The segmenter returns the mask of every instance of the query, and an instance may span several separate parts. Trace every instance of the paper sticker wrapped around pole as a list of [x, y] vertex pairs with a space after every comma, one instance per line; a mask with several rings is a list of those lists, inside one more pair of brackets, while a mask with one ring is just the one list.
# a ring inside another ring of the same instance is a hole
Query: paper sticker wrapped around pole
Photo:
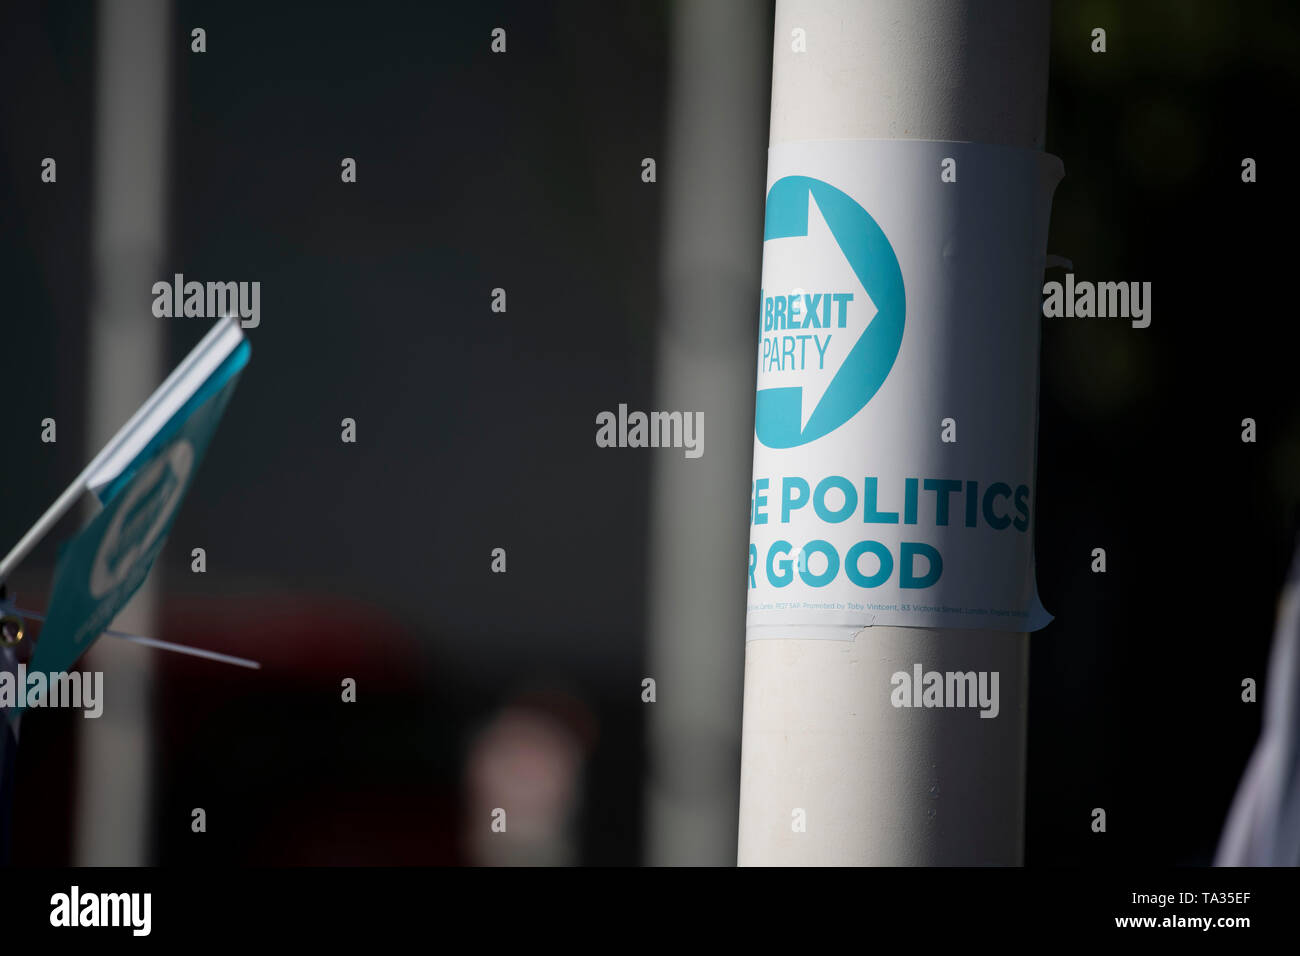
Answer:
[[1034, 509], [1040, 289], [1051, 197], [1063, 171], [1059, 159], [1034, 150], [969, 143], [902, 140], [820, 140], [776, 144], [770, 149], [760, 312], [747, 624], [749, 639], [788, 634], [788, 628], [888, 625], [1033, 631], [1052, 619], [1037, 600], [1031, 522]]
[[60, 673], [69, 670], [102, 633], [147, 579], [248, 358], [251, 350], [236, 320], [226, 318], [215, 326], [0, 564], [0, 582], [85, 491], [95, 494], [103, 509], [60, 550], [47, 612], [29, 670]]

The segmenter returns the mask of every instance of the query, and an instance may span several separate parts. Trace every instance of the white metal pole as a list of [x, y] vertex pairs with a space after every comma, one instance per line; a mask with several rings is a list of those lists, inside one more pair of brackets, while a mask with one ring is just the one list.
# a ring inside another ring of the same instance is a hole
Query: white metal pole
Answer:
[[[1022, 863], [1028, 643], [1024, 633], [878, 626], [859, 630], [851, 640], [778, 638], [749, 641], [746, 647], [739, 846], [741, 865], [798, 864], [1015, 864]], [[770, 144], [821, 139], [895, 139], [950, 140], [1038, 148], [1044, 144], [1049, 8], [1045, 0], [778, 0], [776, 15]], [[889, 702], [890, 675], [919, 662], [937, 671], [1000, 671], [1001, 717], [972, 724], [969, 713], [943, 708], [913, 710], [903, 722]], [[804, 30], [806, 52], [791, 48], [795, 29]], [[790, 823], [795, 810], [805, 812], [802, 833]]]

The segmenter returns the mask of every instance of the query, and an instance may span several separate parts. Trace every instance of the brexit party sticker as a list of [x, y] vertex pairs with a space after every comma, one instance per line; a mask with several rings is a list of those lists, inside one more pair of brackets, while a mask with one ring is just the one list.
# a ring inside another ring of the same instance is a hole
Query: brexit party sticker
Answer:
[[71, 669], [144, 583], [157, 557], [249, 355], [247, 342], [241, 344], [113, 482], [98, 492], [103, 508], [59, 553], [46, 621], [41, 630], [31, 666], [32, 671], [61, 672]]
[[748, 635], [762, 638], [763, 627], [901, 625], [1034, 631], [1051, 620], [1036, 596], [1032, 544], [1039, 336], [1038, 307], [1051, 196], [1062, 172], [1059, 160], [1036, 151], [962, 143], [866, 140], [783, 143], [770, 149], [760, 310], [749, 570]]
[[905, 290], [899, 264], [887, 237], [870, 215], [851, 197], [827, 183], [804, 176], [788, 176], [776, 182], [768, 193], [765, 231], [765, 284], [770, 272], [775, 285], [763, 290], [762, 332], [756, 414], [756, 439], [772, 448], [792, 448], [824, 436], [856, 415], [879, 389], [892, 368], [902, 342], [905, 314]]

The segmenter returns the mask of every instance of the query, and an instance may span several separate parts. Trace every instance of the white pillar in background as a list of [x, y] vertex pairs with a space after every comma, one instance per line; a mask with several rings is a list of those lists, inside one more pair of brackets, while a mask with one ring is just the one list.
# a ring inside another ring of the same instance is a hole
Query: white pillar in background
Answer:
[[[166, 225], [169, 57], [185, 39], [172, 33], [169, 0], [100, 0], [97, 10], [97, 57], [92, 245], [92, 296], [87, 349], [87, 459], [98, 452], [165, 377], [165, 328], [150, 310], [152, 283], [168, 277], [162, 274]], [[79, 666], [105, 672], [105, 706], [101, 719], [79, 722], [74, 862], [78, 865], [141, 865], [149, 862], [152, 782], [151, 651], [120, 641], [99, 641]], [[156, 636], [156, 589], [150, 580], [114, 621], [113, 628], [137, 634]]]
[[664, 190], [665, 213], [654, 408], [704, 414], [704, 455], [688, 460], [676, 449], [656, 449], [652, 462], [647, 671], [656, 682], [657, 701], [647, 705], [648, 757], [646, 860], [654, 865], [731, 865], [735, 859], [744, 607], [735, 597], [743, 584], [755, 379], [753, 318], [760, 282], [766, 103], [762, 92], [768, 69], [766, 6], [747, 0], [679, 0], [673, 5], [667, 154], [659, 164], [658, 187]]
[[[883, 865], [1020, 864], [1023, 856], [1028, 636], [1010, 632], [877, 626], [860, 630], [852, 640], [778, 638], [751, 641], [746, 646], [739, 845], [739, 864]], [[1039, 148], [1043, 145], [1047, 80], [1049, 3], [1041, 0], [777, 0], [770, 144], [817, 139], [896, 139], [951, 140]], [[889, 702], [890, 675], [919, 662], [936, 671], [1000, 671], [1001, 717], [973, 723], [960, 708], [915, 709], [902, 722]], [[806, 812], [807, 832], [794, 832], [790, 823], [795, 807]], [[807, 52], [791, 51], [793, 29], [806, 32]]]

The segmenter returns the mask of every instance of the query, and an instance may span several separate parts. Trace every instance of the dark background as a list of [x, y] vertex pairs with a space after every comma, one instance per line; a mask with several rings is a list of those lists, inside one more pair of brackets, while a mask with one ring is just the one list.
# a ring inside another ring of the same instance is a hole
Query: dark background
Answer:
[[[262, 281], [262, 326], [250, 332], [254, 354], [159, 562], [165, 638], [261, 658], [260, 675], [163, 655], [158, 658], [154, 857], [159, 863], [464, 862], [465, 778], [475, 735], [510, 705], [567, 728], [585, 756], [575, 832], [580, 863], [634, 863], [642, 859], [644, 621], [649, 454], [595, 448], [594, 412], [619, 404], [651, 408], [662, 192], [640, 180], [640, 158], [665, 155], [669, 9], [663, 3], [319, 4], [180, 3], [175, 7], [168, 256], [158, 275]], [[1140, 331], [1116, 320], [1044, 320], [1036, 543], [1040, 597], [1056, 620], [1032, 638], [1027, 864], [1207, 863], [1259, 726], [1259, 705], [1240, 702], [1241, 679], [1263, 680], [1276, 598], [1293, 549], [1300, 456], [1287, 247], [1292, 216], [1286, 133], [1298, 94], [1294, 3], [1054, 3], [1047, 149], [1065, 160], [1047, 251], [1071, 259], [1079, 279], [1153, 282], [1153, 325]], [[93, 4], [13, 2], [0, 11], [0, 247], [7, 463], [0, 478], [0, 543], [12, 543], [83, 465], [95, 19]], [[69, 862], [75, 713], [48, 711], [27, 719], [18, 762], [15, 864]], [[44, 595], [56, 553], [52, 536], [11, 582], [32, 599]], [[207, 331], [205, 319], [165, 320], [174, 363]], [[202, 804], [221, 836], [190, 840], [189, 809]], [[339, 675], [358, 677], [361, 703], [339, 707]], [[1079, 824], [1096, 805], [1109, 813], [1104, 838]], [[58, 187], [39, 183], [40, 159], [58, 157]], [[488, 52], [492, 27], [508, 27], [508, 55]], [[207, 29], [208, 53], [188, 53], [192, 25]], [[1108, 53], [1089, 53], [1091, 27], [1107, 27]], [[339, 183], [341, 157], [358, 159], [358, 183]], [[489, 573], [492, 548], [508, 549], [508, 574]], [[58, 419], [59, 443], [41, 444], [39, 421]], [[189, 573], [193, 546], [207, 549], [208, 574]], [[343, 416], [358, 420], [357, 444], [338, 441]], [[1259, 183], [1240, 182], [1244, 156], [1259, 161]], [[507, 288], [508, 312], [488, 311], [492, 288]], [[1242, 418], [1258, 421], [1258, 443], [1240, 442]], [[1094, 547], [1107, 549], [1107, 574], [1089, 572]]]

